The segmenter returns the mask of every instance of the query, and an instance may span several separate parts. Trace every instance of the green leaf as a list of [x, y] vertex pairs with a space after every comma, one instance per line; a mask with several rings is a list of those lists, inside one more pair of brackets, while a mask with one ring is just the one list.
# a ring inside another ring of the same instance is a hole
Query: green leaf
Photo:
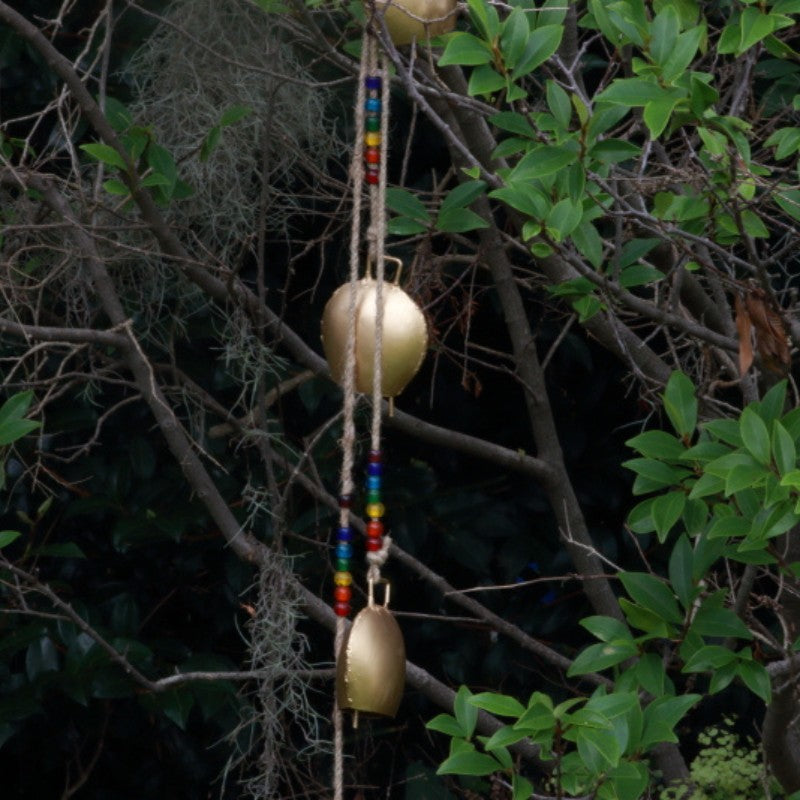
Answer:
[[441, 231], [450, 233], [463, 232], [489, 227], [489, 223], [476, 213], [468, 209], [462, 208], [454, 208], [440, 213], [436, 223], [436, 228]]
[[548, 106], [553, 116], [564, 129], [568, 128], [570, 123], [572, 112], [572, 105], [569, 96], [565, 90], [558, 85], [555, 81], [548, 79], [546, 83], [546, 97]]
[[749, 209], [745, 209], [741, 213], [742, 224], [746, 233], [753, 238], [769, 238], [770, 234], [766, 226], [759, 216], [753, 211]]
[[21, 536], [21, 533], [17, 531], [8, 530], [0, 531], [0, 549], [10, 544]]
[[452, 755], [445, 760], [437, 770], [437, 775], [453, 774], [459, 775], [486, 776], [496, 771], [502, 767], [497, 760], [488, 754], [472, 751], [464, 751]]
[[747, 687], [767, 704], [771, 702], [771, 681], [766, 669], [762, 664], [754, 661], [745, 660], [741, 660], [737, 666], [737, 673], [741, 678]]
[[493, 59], [492, 49], [486, 41], [466, 32], [455, 32], [448, 39], [445, 49], [438, 62], [440, 66], [457, 65], [477, 66], [490, 63]]
[[520, 775], [515, 771], [512, 776], [512, 800], [527, 800], [532, 796], [534, 789], [530, 781], [526, 778]]
[[7, 445], [12, 443], [40, 425], [37, 421], [23, 419], [27, 413], [34, 396], [30, 389], [13, 395], [0, 407], [0, 445]]
[[630, 512], [628, 516], [627, 523], [628, 527], [635, 533], [640, 534], [645, 534], [655, 531], [655, 524], [652, 517], [652, 507], [657, 497], [651, 497], [637, 504]]
[[625, 288], [631, 288], [649, 284], [663, 279], [666, 276], [661, 271], [653, 267], [643, 264], [635, 264], [622, 270], [620, 274], [619, 281], [620, 285]]
[[116, 196], [127, 196], [131, 194], [129, 187], [124, 183], [117, 179], [110, 179], [103, 182], [103, 189], [109, 194]]
[[596, 269], [600, 268], [603, 262], [603, 241], [593, 224], [589, 221], [583, 221], [572, 231], [571, 236], [574, 243], [578, 250]]
[[221, 126], [217, 125], [211, 128], [205, 136], [201, 145], [200, 154], [200, 162], [206, 162], [216, 148], [218, 144], [222, 134]]
[[690, 474], [687, 470], [668, 465], [661, 461], [653, 459], [637, 458], [623, 462], [623, 466], [633, 471], [646, 480], [647, 486], [640, 489], [635, 489], [633, 493], [637, 494], [662, 488], [670, 487], [680, 484], [681, 480]]
[[637, 682], [647, 691], [655, 697], [671, 693], [671, 683], [667, 677], [662, 657], [654, 653], [644, 653], [635, 667]]
[[124, 132], [133, 124], [133, 120], [129, 110], [121, 102], [110, 96], [106, 96], [104, 100], [103, 107], [104, 114], [115, 131], [119, 133]]
[[566, 198], [555, 204], [550, 211], [546, 219], [546, 227], [556, 241], [562, 241], [568, 237], [580, 222], [583, 215], [583, 210], [582, 203], [573, 201], [572, 199]]
[[795, 468], [797, 460], [797, 455], [794, 441], [784, 426], [777, 420], [773, 421], [772, 436], [772, 450], [775, 462], [781, 475], [785, 475]]
[[106, 165], [116, 167], [124, 171], [127, 171], [127, 164], [121, 154], [114, 148], [108, 145], [101, 143], [88, 143], [80, 146], [80, 149], [96, 160]]
[[396, 187], [387, 187], [386, 192], [386, 204], [388, 208], [398, 214], [426, 224], [430, 222], [429, 214], [425, 205], [416, 195], [407, 190]]
[[238, 122], [250, 115], [253, 111], [252, 107], [241, 105], [234, 105], [225, 110], [220, 117], [219, 125], [223, 127], [229, 126]]
[[510, 177], [512, 181], [529, 181], [535, 178], [541, 178], [559, 171], [575, 161], [577, 157], [577, 153], [565, 147], [554, 145], [543, 145], [531, 151], [524, 156], [513, 170]]
[[177, 179], [177, 167], [174, 159], [171, 153], [163, 147], [152, 141], [147, 150], [147, 157], [148, 165], [156, 172], [164, 176], [168, 180], [168, 185], [163, 189], [167, 198], [171, 198]]
[[694, 386], [691, 380], [681, 371], [674, 371], [670, 377], [664, 395], [664, 405], [668, 416], [674, 428], [679, 435], [689, 437], [694, 431], [697, 421], [697, 403]]
[[650, 430], [642, 433], [626, 441], [625, 445], [637, 451], [646, 458], [671, 461], [678, 460], [687, 452], [683, 443], [673, 435], [660, 430]]
[[[640, 800], [645, 794], [650, 778], [649, 770], [643, 763], [623, 761], [607, 773], [605, 783], [601, 785], [597, 795], [598, 800]], [[611, 791], [607, 794], [602, 794], [603, 787], [608, 787]]]
[[426, 728], [432, 730], [443, 733], [450, 736], [457, 737], [464, 737], [465, 733], [464, 729], [452, 715], [446, 714], [440, 714], [435, 717], [426, 723]]
[[672, 97], [666, 97], [648, 101], [645, 105], [643, 115], [643, 119], [649, 130], [652, 139], [656, 139], [665, 129], [669, 121], [673, 111], [680, 98]]
[[490, 65], [486, 64], [474, 68], [470, 76], [468, 87], [468, 92], [471, 96], [482, 95], [490, 95], [506, 87], [506, 79], [494, 70]]
[[469, 701], [472, 705], [485, 710], [492, 714], [496, 715], [512, 717], [519, 717], [524, 713], [525, 708], [519, 701], [512, 697], [500, 694], [489, 692], [484, 692], [472, 696]]
[[526, 13], [519, 7], [514, 7], [508, 15], [502, 25], [502, 31], [500, 39], [500, 50], [505, 67], [509, 70], [513, 70], [524, 53], [530, 34], [530, 29]]
[[693, 551], [687, 535], [680, 535], [674, 546], [669, 561], [668, 573], [672, 587], [685, 610], [689, 610], [694, 600], [695, 592], [695, 587], [693, 579]]
[[644, 751], [651, 746], [660, 742], [677, 742], [678, 740], [674, 732], [674, 728], [692, 706], [696, 704], [703, 697], [698, 694], [689, 694], [676, 697], [665, 697], [657, 698], [644, 708], [644, 727], [640, 745]]
[[652, 508], [652, 516], [659, 541], [664, 542], [669, 532], [681, 516], [686, 502], [686, 494], [681, 491], [673, 491], [656, 498]]
[[490, 197], [500, 200], [520, 212], [536, 219], [543, 219], [548, 212], [550, 207], [548, 199], [539, 189], [527, 182], [521, 181], [514, 181], [489, 193]]
[[532, 32], [527, 40], [525, 48], [512, 72], [512, 80], [516, 80], [527, 75], [547, 60], [556, 52], [560, 44], [564, 29], [562, 25], [543, 25]]
[[680, 19], [674, 6], [666, 4], [652, 20], [651, 27], [650, 54], [654, 62], [660, 65], [664, 64], [672, 53], [677, 43], [680, 27]]
[[455, 717], [464, 732], [464, 738], [470, 739], [474, 733], [478, 712], [478, 708], [469, 702], [472, 694], [466, 686], [461, 686], [457, 692], [454, 701], [454, 709]]
[[637, 158], [641, 153], [641, 147], [625, 140], [611, 138], [599, 142], [592, 147], [589, 152], [590, 157], [604, 163], [617, 163]]
[[483, 745], [487, 751], [503, 747], [508, 747], [528, 737], [527, 732], [510, 726], [503, 726], [497, 730]]
[[742, 54], [775, 30], [774, 20], [771, 15], [762, 13], [760, 9], [750, 6], [743, 10], [740, 23], [741, 37], [739, 44], [735, 52], [737, 56]]
[[683, 616], [672, 592], [668, 586], [656, 577], [648, 573], [630, 572], [620, 572], [619, 576], [628, 594], [634, 601], [664, 620], [676, 624], [682, 622]]
[[449, 192], [442, 202], [440, 208], [440, 214], [454, 210], [461, 209], [471, 204], [475, 200], [483, 194], [487, 184], [481, 180], [473, 180], [462, 183]]
[[567, 673], [569, 677], [599, 671], [614, 666], [638, 654], [637, 647], [629, 635], [627, 639], [598, 643], [587, 647], [575, 658]]
[[8, 420], [0, 426], [0, 446], [13, 443], [32, 431], [40, 427], [40, 422], [33, 420], [18, 420]]
[[709, 539], [714, 539], [745, 536], [749, 533], [752, 526], [752, 521], [739, 516], [716, 517], [709, 529], [708, 534]]
[[467, 0], [468, 4], [471, 21], [484, 39], [488, 42], [494, 41], [498, 35], [500, 26], [498, 14], [494, 7], [484, 0]]
[[736, 654], [728, 648], [717, 645], [709, 645], [701, 647], [693, 653], [682, 668], [682, 672], [687, 673], [700, 672], [718, 669], [738, 660]]
[[709, 684], [709, 693], [714, 694], [726, 688], [733, 680], [736, 676], [737, 670], [737, 664], [733, 660], [731, 663], [718, 668], [712, 672]]
[[770, 439], [766, 424], [754, 409], [748, 406], [743, 411], [740, 418], [739, 428], [743, 443], [747, 449], [758, 462], [765, 465], [769, 465], [771, 457]]
[[619, 620], [613, 617], [598, 615], [594, 615], [581, 620], [579, 624], [601, 641], [606, 642], [618, 639], [622, 640], [627, 639], [632, 640], [631, 634], [627, 627]]
[[609, 736], [606, 731], [589, 728], [582, 728], [578, 730], [577, 741], [577, 748], [582, 760], [593, 772], [598, 773], [617, 765], [621, 756], [621, 749], [617, 740], [614, 736]]
[[392, 235], [407, 236], [423, 233], [427, 231], [428, 227], [420, 222], [406, 217], [396, 217], [389, 220], [387, 224], [387, 232]]
[[693, 60], [700, 44], [706, 34], [705, 25], [699, 25], [679, 35], [676, 43], [671, 52], [662, 63], [662, 77], [665, 82], [671, 83], [683, 75]]
[[596, 102], [604, 102], [631, 107], [644, 106], [650, 102], [662, 100], [670, 96], [670, 92], [662, 88], [654, 81], [638, 78], [617, 78], [603, 91], [595, 97]]
[[489, 122], [501, 129], [518, 135], [527, 138], [536, 138], [536, 132], [525, 115], [515, 112], [503, 111], [489, 117]]
[[58, 651], [52, 639], [48, 636], [42, 636], [31, 643], [27, 648], [25, 662], [26, 675], [30, 681], [35, 681], [39, 675], [48, 672], [56, 672], [59, 668], [59, 660]]
[[720, 638], [735, 637], [747, 640], [752, 639], [752, 635], [740, 618], [729, 608], [720, 607], [724, 597], [718, 593], [707, 598], [696, 612], [690, 628], [692, 632], [702, 636], [708, 636]]

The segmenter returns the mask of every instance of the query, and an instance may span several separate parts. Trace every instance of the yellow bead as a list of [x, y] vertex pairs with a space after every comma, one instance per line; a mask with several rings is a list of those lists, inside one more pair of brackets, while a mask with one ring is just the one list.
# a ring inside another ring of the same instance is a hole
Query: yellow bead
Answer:
[[380, 503], [369, 503], [366, 508], [366, 512], [369, 517], [375, 519], [383, 517], [385, 510], [384, 504]]
[[334, 574], [334, 581], [335, 585], [340, 586], [350, 586], [352, 583], [352, 577], [350, 573], [346, 572], [339, 571]]
[[382, 140], [380, 133], [374, 132], [366, 132], [364, 137], [364, 141], [367, 147], [371, 147], [380, 145]]

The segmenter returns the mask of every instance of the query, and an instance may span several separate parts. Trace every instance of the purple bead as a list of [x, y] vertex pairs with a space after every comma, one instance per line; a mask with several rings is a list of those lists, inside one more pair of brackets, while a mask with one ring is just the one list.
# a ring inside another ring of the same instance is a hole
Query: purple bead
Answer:
[[349, 527], [339, 527], [337, 534], [337, 540], [340, 542], [348, 542], [352, 541], [353, 536], [352, 531]]
[[365, 79], [365, 85], [368, 90], [380, 91], [382, 86], [381, 76], [367, 76]]
[[372, 477], [380, 477], [382, 474], [382, 464], [378, 463], [369, 463], [367, 466], [367, 474]]

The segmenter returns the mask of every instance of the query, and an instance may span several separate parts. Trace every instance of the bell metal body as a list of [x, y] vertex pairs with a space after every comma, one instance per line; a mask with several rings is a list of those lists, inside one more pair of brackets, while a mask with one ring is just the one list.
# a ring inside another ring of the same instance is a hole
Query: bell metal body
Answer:
[[376, 4], [379, 9], [385, 8], [384, 17], [387, 29], [395, 46], [409, 45], [412, 40], [423, 43], [429, 38], [449, 32], [454, 28], [456, 20], [456, 0], [385, 0], [379, 0]]
[[[428, 340], [425, 318], [417, 304], [397, 285], [387, 282], [383, 284], [382, 367], [381, 394], [390, 398], [398, 395], [417, 372], [424, 358]], [[355, 384], [357, 392], [372, 394], [377, 323], [376, 318], [376, 282], [371, 276], [358, 281], [356, 289], [355, 354]], [[350, 285], [346, 284], [336, 290], [326, 305], [322, 320], [322, 338], [323, 348], [334, 379], [341, 384], [344, 376], [350, 308]]]
[[386, 605], [374, 604], [371, 585], [368, 605], [356, 616], [343, 642], [337, 661], [336, 691], [338, 708], [383, 715], [394, 717], [401, 701], [405, 678], [405, 646], [400, 628]]

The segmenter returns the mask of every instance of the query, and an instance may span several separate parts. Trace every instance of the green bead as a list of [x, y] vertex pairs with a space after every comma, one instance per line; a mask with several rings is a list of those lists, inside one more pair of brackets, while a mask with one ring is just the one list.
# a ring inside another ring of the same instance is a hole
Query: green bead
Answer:
[[345, 572], [349, 571], [349, 559], [336, 559], [336, 571], [341, 572]]
[[381, 495], [380, 490], [376, 489], [367, 491], [367, 503], [379, 503], [381, 500]]
[[368, 116], [365, 122], [365, 126], [367, 131], [380, 131], [381, 126], [381, 122], [380, 117], [376, 116]]

